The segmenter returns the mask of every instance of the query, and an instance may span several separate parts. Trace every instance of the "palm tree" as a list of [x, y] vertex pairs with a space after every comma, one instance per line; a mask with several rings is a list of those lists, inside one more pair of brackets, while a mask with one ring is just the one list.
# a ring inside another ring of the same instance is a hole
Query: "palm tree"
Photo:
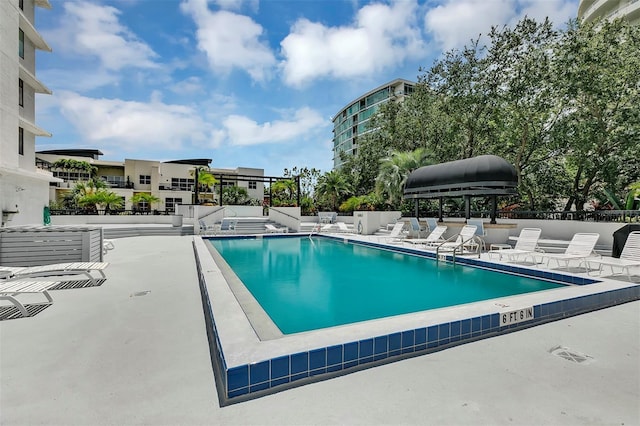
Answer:
[[427, 165], [433, 164], [431, 157], [425, 148], [419, 148], [410, 152], [392, 151], [390, 155], [380, 160], [380, 166], [378, 175], [376, 179], [376, 189], [381, 196], [386, 199], [388, 204], [395, 206], [399, 205], [402, 201], [404, 185], [409, 174], [418, 168]]
[[161, 202], [160, 198], [157, 197], [149, 193], [143, 192], [142, 192], [134, 194], [131, 198], [131, 202], [134, 204], [144, 203], [150, 206], [154, 203]]
[[343, 174], [336, 170], [332, 170], [319, 177], [317, 186], [315, 190], [318, 195], [327, 197], [329, 198], [331, 207], [333, 211], [338, 211], [339, 206], [344, 198], [352, 193], [352, 189], [346, 180]]
[[117, 209], [121, 208], [123, 204], [122, 197], [111, 191], [100, 189], [99, 190], [85, 194], [78, 198], [78, 204], [82, 207], [88, 208], [97, 213], [98, 207], [104, 206], [105, 215], [112, 209]]

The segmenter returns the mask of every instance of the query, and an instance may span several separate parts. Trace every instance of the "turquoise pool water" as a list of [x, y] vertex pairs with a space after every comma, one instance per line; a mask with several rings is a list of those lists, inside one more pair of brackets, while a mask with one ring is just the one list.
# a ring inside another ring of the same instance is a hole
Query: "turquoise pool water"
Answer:
[[239, 239], [214, 239], [210, 241], [281, 331], [288, 334], [363, 321], [507, 296], [562, 287], [562, 284], [447, 263], [424, 258], [325, 238], [281, 238]]

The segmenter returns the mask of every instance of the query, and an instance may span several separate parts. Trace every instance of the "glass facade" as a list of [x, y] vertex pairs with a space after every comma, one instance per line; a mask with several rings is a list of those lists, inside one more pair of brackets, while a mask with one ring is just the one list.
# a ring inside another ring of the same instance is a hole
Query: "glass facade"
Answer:
[[373, 116], [377, 113], [381, 105], [390, 100], [401, 102], [405, 97], [413, 92], [415, 83], [399, 79], [379, 87], [357, 99], [342, 110], [333, 119], [334, 128], [333, 133], [334, 169], [339, 168], [342, 164], [341, 153], [346, 153], [349, 155], [355, 155], [357, 147], [357, 138], [371, 130], [369, 127], [369, 122]]

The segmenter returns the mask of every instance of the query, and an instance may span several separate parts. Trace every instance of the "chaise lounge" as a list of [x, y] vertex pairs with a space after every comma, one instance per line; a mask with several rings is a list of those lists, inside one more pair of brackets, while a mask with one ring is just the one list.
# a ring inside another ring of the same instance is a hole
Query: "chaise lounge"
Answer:
[[[98, 284], [96, 279], [107, 279], [104, 270], [110, 263], [105, 262], [74, 262], [70, 263], [61, 263], [38, 266], [26, 267], [14, 267], [0, 266], [0, 273], [3, 277], [0, 282], [23, 280], [27, 278], [31, 278], [78, 275], [84, 275], [90, 280], [94, 286]], [[101, 276], [95, 277], [90, 273], [96, 272]]]
[[633, 231], [628, 236], [619, 258], [609, 257], [604, 257], [600, 259], [589, 259], [586, 261], [590, 270], [590, 264], [593, 263], [599, 265], [599, 273], [602, 274], [603, 265], [609, 266], [613, 275], [615, 275], [614, 268], [621, 268], [621, 275], [626, 270], [629, 281], [632, 281], [630, 269], [634, 267], [640, 267], [640, 231]]
[[48, 292], [49, 289], [61, 283], [58, 281], [40, 281], [16, 280], [14, 281], [0, 282], [0, 300], [8, 300], [17, 308], [24, 317], [31, 316], [26, 306], [18, 300], [15, 297], [22, 294], [43, 294], [46, 298], [48, 302], [42, 302], [37, 304], [40, 305], [53, 303], [53, 300]]

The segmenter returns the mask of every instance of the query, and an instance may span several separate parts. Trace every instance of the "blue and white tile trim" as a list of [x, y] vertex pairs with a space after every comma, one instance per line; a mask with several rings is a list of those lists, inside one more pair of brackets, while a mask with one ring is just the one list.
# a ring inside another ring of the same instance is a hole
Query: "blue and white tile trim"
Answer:
[[[303, 333], [269, 341], [260, 341], [255, 334], [248, 332], [235, 308], [226, 309], [224, 305], [230, 301], [218, 276], [210, 276], [215, 270], [215, 265], [201, 239], [194, 240], [208, 336], [211, 346], [211, 353], [222, 403], [226, 404], [241, 401], [309, 382], [408, 357], [427, 353], [567, 317], [640, 299], [640, 284], [596, 279], [495, 263], [469, 258], [457, 258], [457, 262], [514, 273], [553, 279], [573, 284], [563, 289], [501, 299], [500, 303], [484, 302], [457, 309], [449, 308], [433, 313], [412, 314], [392, 319], [386, 322], [378, 320], [345, 327], [337, 327], [337, 330]], [[504, 326], [500, 326], [500, 314], [515, 308], [533, 307], [534, 316], [532, 320]], [[415, 254], [413, 249], [398, 250]]]

